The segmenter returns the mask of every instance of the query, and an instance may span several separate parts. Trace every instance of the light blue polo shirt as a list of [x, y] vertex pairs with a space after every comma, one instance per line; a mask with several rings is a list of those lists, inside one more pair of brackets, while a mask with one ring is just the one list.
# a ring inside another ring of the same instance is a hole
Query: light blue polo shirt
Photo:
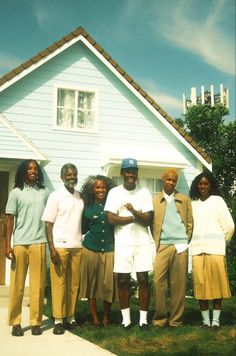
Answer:
[[23, 190], [15, 188], [10, 192], [6, 208], [6, 214], [11, 214], [15, 217], [14, 221], [13, 238], [13, 245], [24, 245], [37, 244], [46, 242], [45, 224], [41, 219], [46, 203], [49, 194], [48, 189], [39, 189], [37, 186], [33, 187], [25, 185]]

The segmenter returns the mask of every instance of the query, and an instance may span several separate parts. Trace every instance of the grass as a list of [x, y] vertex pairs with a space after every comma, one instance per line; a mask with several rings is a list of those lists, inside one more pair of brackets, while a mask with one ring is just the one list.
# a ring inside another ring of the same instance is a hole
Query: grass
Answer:
[[[119, 356], [134, 356], [141, 355], [145, 356], [168, 355], [197, 355], [201, 356], [214, 355], [231, 355], [235, 354], [236, 348], [236, 330], [235, 326], [236, 306], [236, 297], [224, 301], [221, 319], [222, 327], [217, 331], [202, 329], [199, 327], [201, 324], [201, 318], [197, 300], [186, 298], [186, 309], [184, 317], [184, 326], [171, 330], [167, 328], [156, 330], [150, 323], [150, 329], [146, 332], [141, 332], [138, 327], [139, 311], [137, 300], [134, 298], [131, 299], [131, 314], [132, 322], [136, 325], [127, 331], [123, 330], [120, 325], [121, 321], [121, 316], [118, 302], [114, 303], [112, 307], [111, 320], [112, 324], [109, 328], [93, 329], [87, 303], [86, 301], [79, 301], [77, 307], [77, 313], [76, 315], [81, 326], [74, 334], [92, 342], [110, 351]], [[51, 306], [50, 299], [44, 311], [47, 316], [51, 317]], [[98, 303], [99, 314], [102, 320], [101, 304]], [[150, 306], [149, 318], [150, 320], [154, 312]]]

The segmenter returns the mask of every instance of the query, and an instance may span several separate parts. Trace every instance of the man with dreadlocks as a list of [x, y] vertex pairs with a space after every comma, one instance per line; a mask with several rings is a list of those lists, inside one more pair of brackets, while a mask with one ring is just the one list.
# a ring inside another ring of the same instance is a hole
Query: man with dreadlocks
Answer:
[[[12, 336], [23, 336], [24, 333], [21, 327], [21, 313], [25, 282], [27, 271], [29, 266], [30, 310], [30, 322], [32, 335], [41, 335], [42, 331], [40, 327], [42, 320], [45, 281], [46, 267], [46, 244], [45, 227], [41, 219], [48, 195], [48, 191], [44, 186], [44, 181], [42, 172], [37, 162], [33, 160], [24, 160], [17, 169], [14, 188], [10, 193], [6, 208], [7, 220], [6, 247], [6, 257], [11, 260], [10, 290], [9, 307], [9, 325], [12, 325]], [[13, 232], [13, 248], [11, 245], [11, 240]]]

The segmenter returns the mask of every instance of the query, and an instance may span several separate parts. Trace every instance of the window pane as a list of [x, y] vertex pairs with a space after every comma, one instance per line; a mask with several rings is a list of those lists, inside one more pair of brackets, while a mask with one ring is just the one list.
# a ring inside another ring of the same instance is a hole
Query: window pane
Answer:
[[79, 92], [78, 97], [78, 107], [79, 109], [92, 110], [94, 109], [94, 101], [95, 93], [83, 92]]
[[75, 104], [75, 91], [67, 89], [58, 89], [58, 101], [57, 105], [60, 106], [68, 107], [70, 108], [74, 108]]
[[94, 112], [87, 111], [83, 111], [79, 110], [78, 112], [77, 123], [77, 127], [80, 128], [89, 128], [93, 127], [94, 121]]
[[68, 109], [58, 108], [57, 111], [57, 125], [63, 127], [73, 127], [74, 125], [74, 110]]

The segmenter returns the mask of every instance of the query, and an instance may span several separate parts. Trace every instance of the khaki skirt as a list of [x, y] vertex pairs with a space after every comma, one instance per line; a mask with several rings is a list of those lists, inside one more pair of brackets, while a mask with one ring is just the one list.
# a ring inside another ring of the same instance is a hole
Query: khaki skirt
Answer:
[[202, 255], [197, 255], [192, 258], [193, 269], [192, 273], [193, 277], [194, 297], [199, 300], [210, 300], [226, 298], [230, 298], [231, 294], [228, 277], [225, 256], [218, 255], [200, 254]]
[[117, 279], [116, 275], [113, 271], [114, 265], [114, 252], [106, 252], [102, 253], [89, 250], [83, 247], [81, 259], [80, 270], [80, 278], [79, 299], [84, 298], [91, 298], [100, 299], [111, 303], [118, 300]]

